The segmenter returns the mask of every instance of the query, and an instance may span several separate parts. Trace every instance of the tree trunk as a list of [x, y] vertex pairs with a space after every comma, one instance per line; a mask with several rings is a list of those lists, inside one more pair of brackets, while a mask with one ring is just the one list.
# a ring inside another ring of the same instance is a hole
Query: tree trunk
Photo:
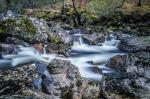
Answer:
[[142, 3], [145, 1], [143, 0], [139, 0], [138, 5], [138, 6], [142, 6]]
[[6, 4], [6, 7], [8, 10], [11, 4], [11, 0], [5, 0]]
[[75, 16], [76, 16], [78, 22], [74, 24], [82, 25], [81, 22], [81, 16], [76, 9], [75, 0], [72, 0], [72, 4], [75, 12]]

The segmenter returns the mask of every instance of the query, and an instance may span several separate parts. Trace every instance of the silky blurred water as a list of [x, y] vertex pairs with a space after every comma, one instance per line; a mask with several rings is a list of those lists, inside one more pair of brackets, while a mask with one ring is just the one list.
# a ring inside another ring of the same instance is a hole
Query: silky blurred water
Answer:
[[81, 35], [78, 35], [78, 39], [79, 38], [73, 45], [68, 53], [69, 55], [69, 59], [73, 65], [77, 66], [79, 69], [81, 76], [87, 78], [95, 80], [101, 80], [103, 75], [103, 74], [108, 73], [108, 74], [114, 72], [113, 70], [107, 67], [106, 68], [106, 64], [110, 58], [116, 55], [122, 54], [122, 53], [117, 47], [119, 40], [116, 40], [114, 36], [112, 35], [110, 35], [110, 39], [105, 39], [105, 42], [101, 44], [100, 45], [102, 46], [94, 45], [90, 45], [89, 42], [85, 41], [84, 40]]

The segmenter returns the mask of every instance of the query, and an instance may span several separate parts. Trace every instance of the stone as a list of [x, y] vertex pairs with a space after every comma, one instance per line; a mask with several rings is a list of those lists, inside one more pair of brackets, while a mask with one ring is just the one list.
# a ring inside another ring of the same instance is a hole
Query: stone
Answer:
[[150, 83], [148, 82], [149, 78], [150, 67], [149, 62], [149, 55], [150, 53], [148, 52], [141, 51], [141, 52], [132, 53], [125, 55], [120, 55], [112, 57], [109, 61], [107, 65], [108, 66], [112, 68], [114, 68], [120, 70], [122, 72], [126, 73], [128, 75], [126, 79], [113, 79], [106, 77], [105, 82], [105, 86], [103, 86], [105, 90], [104, 92], [107, 93], [107, 97], [109, 97], [114, 94], [117, 96], [119, 95], [120, 96], [128, 97], [130, 99], [144, 99], [142, 98], [148, 99], [150, 98], [149, 93], [150, 95]]
[[146, 51], [147, 44], [146, 46], [143, 42], [144, 41], [142, 41], [135, 37], [126, 37], [126, 38], [121, 40], [118, 46], [119, 49], [127, 52], [135, 52], [142, 51]]
[[49, 65], [48, 70], [49, 68], [49, 71], [52, 75], [54, 77], [54, 81], [48, 87], [47, 85], [47, 90], [49, 93], [49, 94], [60, 97], [64, 99], [80, 99], [87, 98], [94, 99], [98, 99], [99, 97], [100, 90], [99, 89], [99, 83], [94, 81], [92, 81], [88, 79], [81, 78], [78, 68], [73, 65], [68, 61], [60, 60], [53, 60]]
[[35, 80], [38, 75], [36, 72], [35, 68], [36, 67], [31, 65], [28, 65], [15, 69], [4, 71], [0, 71], [0, 95], [3, 95], [14, 94], [21, 89], [28, 86], [31, 86], [33, 81]]
[[18, 39], [14, 37], [8, 37], [5, 39], [5, 43], [10, 44], [14, 44], [19, 45], [28, 46], [30, 45], [22, 40]]

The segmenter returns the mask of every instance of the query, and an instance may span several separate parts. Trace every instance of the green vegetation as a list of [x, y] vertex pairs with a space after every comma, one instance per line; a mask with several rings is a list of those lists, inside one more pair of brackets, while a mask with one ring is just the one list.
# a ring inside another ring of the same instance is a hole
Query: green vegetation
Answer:
[[36, 29], [32, 23], [31, 20], [25, 17], [19, 17], [16, 19], [7, 19], [0, 22], [0, 33], [7, 34], [14, 36], [23, 38], [24, 39], [28, 38], [32, 38], [34, 37], [36, 33]]
[[53, 40], [52, 38], [52, 42], [56, 44], [61, 44], [62, 42], [60, 37], [56, 36]]
[[27, 19], [29, 18], [24, 17], [20, 17], [19, 20], [15, 19], [7, 19], [3, 21], [0, 22], [0, 28], [1, 32], [0, 33], [2, 32], [6, 32], [10, 33], [12, 31], [10, 30], [23, 31], [27, 33], [35, 34], [36, 32], [36, 30], [31, 21], [32, 20]]
[[101, 16], [107, 16], [107, 17], [111, 15], [113, 15], [117, 8], [121, 7], [122, 3], [123, 5], [124, 0], [93, 0], [88, 4], [87, 8], [87, 12], [89, 12], [92, 16], [92, 17], [96, 16], [100, 17]]

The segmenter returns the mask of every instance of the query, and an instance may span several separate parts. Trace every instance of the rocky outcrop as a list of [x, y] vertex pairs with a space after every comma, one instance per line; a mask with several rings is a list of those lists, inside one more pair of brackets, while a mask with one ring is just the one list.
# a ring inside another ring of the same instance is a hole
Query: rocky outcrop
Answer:
[[36, 42], [34, 41], [46, 42], [48, 38], [48, 34], [49, 30], [47, 25], [45, 21], [43, 19], [33, 18], [16, 14], [10, 11], [8, 11], [5, 16], [4, 14], [2, 19], [1, 17], [0, 24], [0, 34], [3, 35], [11, 36], [24, 40], [29, 43]]
[[1, 28], [0, 34], [16, 37], [20, 39], [21, 39], [25, 40], [29, 42], [33, 40], [34, 38], [35, 40], [36, 30], [36, 29], [32, 23], [32, 22], [28, 17], [22, 16], [16, 16], [18, 17], [7, 19], [1, 20], [0, 23], [0, 30]]
[[150, 77], [150, 58], [150, 54], [149, 52], [145, 52], [141, 51], [142, 52], [132, 53], [131, 53], [127, 55], [119, 55], [112, 58], [110, 60], [107, 65], [110, 67], [114, 68], [128, 75], [126, 79], [111, 79], [106, 77], [106, 84], [104, 87], [105, 91], [105, 95], [106, 93], [107, 97], [112, 97], [107, 99], [111, 99], [115, 93], [115, 96], [122, 96], [123, 99], [133, 99], [131, 98], [138, 99], [144, 99], [142, 98], [149, 99], [150, 97], [150, 85], [149, 81]]

